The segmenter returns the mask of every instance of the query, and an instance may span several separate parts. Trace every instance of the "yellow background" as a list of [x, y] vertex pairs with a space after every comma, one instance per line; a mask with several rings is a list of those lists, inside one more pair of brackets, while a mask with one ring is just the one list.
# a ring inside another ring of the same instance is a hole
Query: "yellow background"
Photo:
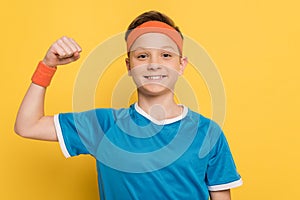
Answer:
[[63, 35], [74, 37], [83, 48], [82, 57], [78, 62], [60, 68], [47, 92], [46, 109], [47, 114], [72, 111], [72, 92], [77, 73], [83, 61], [96, 46], [113, 35], [124, 31], [132, 19], [142, 12], [152, 9], [162, 11], [174, 19], [184, 33], [194, 39], [205, 48], [218, 67], [226, 90], [227, 103], [224, 129], [232, 150], [238, 169], [244, 180], [244, 185], [231, 191], [233, 199], [244, 200], [266, 199], [271, 200], [300, 199], [299, 187], [300, 175], [300, 135], [299, 122], [300, 83], [299, 79], [300, 25], [299, 2], [295, 0], [277, 1], [243, 0], [211, 1], [196, 0], [174, 1], [169, 0], [129, 1], [102, 1], [98, 0], [74, 1], [64, 0], [41, 1], [35, 0], [21, 1], [11, 0], [1, 4], [0, 10], [1, 28], [1, 67], [0, 80], [1, 92], [0, 125], [0, 148], [1, 152], [0, 179], [0, 199], [14, 199], [46, 200], [59, 199], [97, 199], [98, 195], [96, 173], [93, 159], [87, 156], [82, 156], [65, 160], [57, 143], [27, 140], [14, 135], [13, 126], [17, 110], [30, 81], [32, 73], [38, 61], [42, 59], [50, 44]]

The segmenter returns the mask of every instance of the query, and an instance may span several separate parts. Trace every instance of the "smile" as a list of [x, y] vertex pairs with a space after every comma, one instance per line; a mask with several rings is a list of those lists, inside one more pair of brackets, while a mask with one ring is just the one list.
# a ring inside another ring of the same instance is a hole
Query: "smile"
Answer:
[[149, 80], [160, 80], [167, 77], [166, 75], [153, 75], [149, 76], [145, 76], [143, 77]]

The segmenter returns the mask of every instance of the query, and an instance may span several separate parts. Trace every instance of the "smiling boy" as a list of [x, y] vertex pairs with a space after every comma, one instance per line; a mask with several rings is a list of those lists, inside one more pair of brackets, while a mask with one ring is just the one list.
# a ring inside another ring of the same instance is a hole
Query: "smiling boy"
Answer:
[[[78, 113], [63, 113], [53, 116], [44, 116], [44, 101], [46, 89], [58, 65], [67, 64], [80, 58], [81, 48], [72, 38], [62, 37], [51, 46], [42, 62], [40, 62], [37, 69], [32, 78], [32, 82], [24, 98], [19, 110], [14, 130], [23, 137], [38, 139], [59, 141], [62, 151], [66, 157], [75, 156], [81, 154], [89, 154], [96, 158], [97, 164], [99, 191], [101, 199], [199, 199], [226, 200], [230, 199], [230, 189], [241, 185], [242, 181], [237, 171], [224, 135], [219, 126], [215, 123], [199, 114], [192, 111], [183, 105], [178, 105], [174, 100], [174, 89], [178, 77], [182, 75], [187, 64], [187, 58], [182, 55], [183, 39], [182, 35], [171, 19], [161, 13], [154, 11], [150, 11], [138, 16], [130, 25], [126, 34], [128, 57], [125, 62], [129, 73], [136, 85], [138, 93], [138, 101], [128, 108], [120, 109], [105, 109], [101, 108]], [[199, 152], [205, 145], [209, 150], [205, 156], [199, 156]], [[210, 136], [216, 143], [204, 140], [205, 136]]]

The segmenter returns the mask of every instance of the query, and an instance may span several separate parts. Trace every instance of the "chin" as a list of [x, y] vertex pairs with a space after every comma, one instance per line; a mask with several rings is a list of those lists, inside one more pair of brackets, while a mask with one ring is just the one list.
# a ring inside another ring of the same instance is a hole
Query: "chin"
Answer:
[[158, 96], [169, 93], [173, 93], [173, 91], [169, 88], [165, 88], [167, 87], [157, 84], [148, 84], [150, 85], [145, 85], [141, 87], [138, 88], [139, 93], [151, 96]]

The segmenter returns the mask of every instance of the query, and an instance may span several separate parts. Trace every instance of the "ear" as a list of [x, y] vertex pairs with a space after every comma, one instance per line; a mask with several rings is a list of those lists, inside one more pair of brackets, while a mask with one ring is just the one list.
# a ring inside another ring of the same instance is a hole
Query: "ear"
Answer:
[[187, 57], [183, 57], [183, 55], [180, 59], [180, 64], [179, 75], [183, 75], [185, 69], [187, 64], [188, 64], [188, 58]]
[[128, 58], [126, 58], [125, 61], [128, 73], [129, 76], [131, 76], [131, 70], [130, 63], [130, 59]]

